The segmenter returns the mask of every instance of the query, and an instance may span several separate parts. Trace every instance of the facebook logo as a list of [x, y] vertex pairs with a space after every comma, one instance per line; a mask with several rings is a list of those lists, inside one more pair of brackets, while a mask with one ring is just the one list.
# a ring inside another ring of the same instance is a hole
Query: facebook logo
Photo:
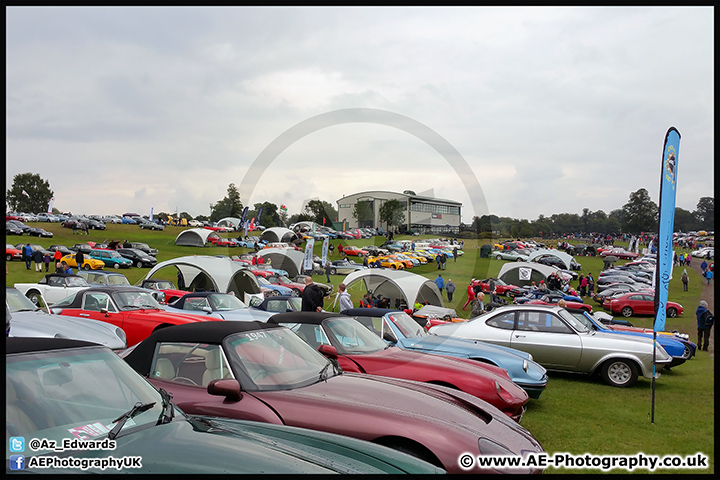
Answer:
[[11, 470], [24, 470], [25, 466], [25, 459], [24, 455], [11, 455], [9, 461], [9, 465]]
[[25, 441], [24, 437], [10, 437], [9, 444], [9, 450], [12, 452], [23, 452], [25, 448], [24, 445], [25, 445]]

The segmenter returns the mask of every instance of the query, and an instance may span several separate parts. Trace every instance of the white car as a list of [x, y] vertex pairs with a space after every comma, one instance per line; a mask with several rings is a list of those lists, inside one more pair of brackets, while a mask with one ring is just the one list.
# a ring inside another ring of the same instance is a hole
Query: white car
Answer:
[[188, 226], [193, 227], [202, 227], [203, 225], [203, 223], [197, 220], [193, 219], [188, 221]]
[[115, 215], [109, 215], [102, 217], [103, 224], [104, 223], [121, 224], [123, 220], [119, 217]]
[[704, 247], [702, 248], [691, 252], [691, 256], [695, 258], [699, 258], [714, 259], [714, 247]]
[[41, 296], [51, 305], [65, 298], [90, 287], [86, 280], [78, 275], [61, 273], [46, 274], [38, 283], [17, 283], [13, 286], [22, 293], [36, 305], [39, 304]]
[[54, 215], [49, 213], [38, 213], [37, 216], [37, 221], [42, 222], [59, 222], [59, 218]]

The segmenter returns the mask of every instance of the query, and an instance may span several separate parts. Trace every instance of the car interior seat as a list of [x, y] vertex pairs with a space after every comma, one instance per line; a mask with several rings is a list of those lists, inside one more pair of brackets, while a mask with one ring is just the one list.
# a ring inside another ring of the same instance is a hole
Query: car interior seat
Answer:
[[166, 380], [170, 380], [175, 377], [175, 369], [171, 361], [167, 358], [159, 358], [156, 363], [155, 370], [151, 373], [151, 377], [156, 378], [160, 378]]
[[203, 374], [202, 379], [202, 386], [207, 386], [212, 380], [216, 380], [230, 377], [230, 373], [226, 365], [224, 365], [221, 349], [218, 346], [208, 351], [205, 356], [205, 364], [206, 370]]

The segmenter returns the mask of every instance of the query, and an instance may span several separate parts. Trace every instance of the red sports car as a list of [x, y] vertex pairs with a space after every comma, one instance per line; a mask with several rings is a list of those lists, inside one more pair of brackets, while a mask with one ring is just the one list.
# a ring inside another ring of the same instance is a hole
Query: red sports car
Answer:
[[345, 255], [362, 257], [366, 256], [370, 253], [367, 251], [355, 246], [345, 246], [342, 251]]
[[13, 260], [14, 259], [18, 260], [22, 259], [22, 252], [14, 246], [12, 244], [6, 243], [6, 261], [9, 262]]
[[111, 287], [92, 287], [81, 291], [54, 304], [52, 308], [54, 313], [70, 316], [93, 319], [113, 324], [123, 329], [126, 333], [128, 346], [132, 346], [148, 337], [153, 331], [172, 325], [203, 321], [224, 321], [216, 317], [166, 312], [160, 306], [150, 293], [145, 288], [130, 286], [115, 286]]
[[494, 282], [497, 295], [510, 296], [514, 296], [513, 292], [519, 295], [522, 293], [522, 289], [519, 287], [514, 285], [508, 284], [501, 280], [496, 278], [488, 278], [479, 282], [481, 287], [482, 291], [487, 294], [491, 293], [490, 286], [490, 281]]
[[[606, 299], [603, 304], [603, 308], [609, 310], [614, 314], [620, 314], [624, 317], [629, 317], [633, 315], [648, 315], [655, 316], [654, 296], [653, 294], [642, 292], [630, 292], [623, 295]], [[675, 302], [668, 301], [666, 305], [666, 313], [667, 317], [672, 318], [682, 315], [684, 310], [683, 306]]]
[[323, 312], [290, 312], [278, 314], [270, 318], [267, 322], [288, 326], [311, 346], [330, 358], [337, 360], [344, 371], [371, 374], [449, 386], [468, 393], [488, 402], [518, 422], [529, 398], [526, 392], [512, 381], [505, 370], [495, 366], [466, 359], [435, 355], [406, 350], [390, 346], [354, 318], [339, 314]]
[[142, 281], [140, 287], [160, 291], [164, 293], [164, 299], [163, 303], [171, 303], [183, 296], [188, 292], [177, 288], [171, 281], [155, 279], [146, 279]]
[[623, 248], [619, 247], [615, 247], [608, 250], [601, 251], [600, 254], [601, 257], [614, 256], [620, 259], [635, 259], [639, 256], [636, 253], [627, 251]]
[[474, 458], [483, 455], [521, 455], [531, 452], [543, 452], [542, 448], [529, 432], [488, 403], [458, 390], [381, 376], [352, 373], [338, 368], [337, 363], [324, 357], [287, 328], [268, 323], [224, 321], [207, 324], [180, 325], [159, 330], [135, 347], [120, 354], [128, 364], [157, 387], [172, 393], [174, 402], [186, 414], [239, 419], [300, 427], [358, 438], [395, 448], [425, 460], [452, 473], [541, 473], [541, 469], [506, 470], [474, 467], [468, 471], [457, 459], [465, 452]]

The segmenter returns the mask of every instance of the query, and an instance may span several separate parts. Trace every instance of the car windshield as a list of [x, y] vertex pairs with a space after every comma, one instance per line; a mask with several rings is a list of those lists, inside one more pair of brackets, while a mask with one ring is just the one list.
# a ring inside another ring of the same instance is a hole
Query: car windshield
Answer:
[[564, 309], [559, 309], [558, 315], [569, 324], [577, 331], [581, 333], [591, 331], [584, 323], [579, 320], [571, 313]]
[[[6, 428], [9, 435], [54, 440], [60, 445], [63, 439], [98, 440], [105, 439], [114, 426], [113, 422], [137, 404], [150, 405], [147, 410], [134, 416], [124, 424], [121, 435], [129, 433], [133, 430], [153, 426], [157, 423], [163, 409], [161, 396], [154, 388], [113, 352], [103, 347], [86, 347], [19, 354], [6, 355]], [[42, 454], [53, 452], [49, 448], [43, 446], [33, 453]]]
[[359, 354], [374, 353], [385, 349], [389, 346], [376, 335], [356, 320], [351, 318], [330, 318], [322, 321], [328, 336], [334, 337], [337, 342], [341, 347], [342, 353]]
[[121, 292], [115, 292], [111, 295], [120, 309], [136, 309], [145, 308], [160, 309], [161, 307], [150, 293], [143, 291], [125, 291]]
[[333, 369], [325, 369], [330, 361], [286, 327], [277, 328], [238, 333], [227, 337], [223, 342], [236, 376], [240, 379], [244, 390], [253, 391], [262, 391], [285, 390], [306, 386], [315, 383], [336, 373]]
[[271, 286], [274, 284], [272, 284], [264, 277], [260, 275], [257, 275], [256, 277], [259, 283], [264, 286]]
[[233, 295], [229, 294], [214, 294], [209, 296], [210, 305], [214, 311], [225, 311], [241, 309], [248, 308], [243, 302]]
[[40, 309], [36, 305], [18, 290], [13, 288], [6, 288], [6, 302], [11, 313], [26, 311], [35, 311]]
[[588, 314], [584, 312], [571, 312], [571, 315], [576, 318], [579, 322], [586, 326], [587, 330], [595, 330], [597, 329], [594, 323], [586, 316], [590, 314]]
[[405, 337], [410, 338], [420, 337], [428, 335], [427, 331], [408, 315], [404, 312], [398, 312], [387, 315], [402, 333]]
[[78, 276], [70, 276], [65, 278], [65, 285], [69, 286], [70, 287], [88, 287], [90, 286], [87, 281], [83, 278]]
[[148, 288], [151, 288], [159, 290], [173, 290], [177, 289], [173, 283], [169, 281], [156, 281], [147, 284]]

